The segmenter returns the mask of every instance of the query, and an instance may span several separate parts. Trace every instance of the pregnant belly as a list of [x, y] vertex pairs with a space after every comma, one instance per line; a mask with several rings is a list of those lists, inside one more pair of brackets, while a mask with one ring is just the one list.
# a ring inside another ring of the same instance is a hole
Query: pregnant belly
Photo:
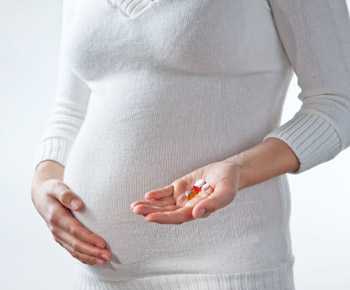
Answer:
[[[155, 144], [154, 143], [126, 142], [126, 136], [121, 132], [102, 137], [101, 130], [96, 130], [92, 127], [84, 126], [76, 139], [65, 168], [64, 181], [82, 198], [86, 205], [85, 211], [75, 212], [75, 216], [87, 227], [105, 238], [113, 253], [112, 265], [120, 276], [123, 269], [130, 275], [135, 266], [142, 263], [166, 260], [172, 257], [183, 257], [187, 255], [200, 255], [200, 251], [212, 244], [213, 249], [219, 244], [223, 233], [217, 226], [218, 218], [196, 221], [179, 225], [158, 224], [148, 222], [140, 215], [134, 214], [130, 209], [130, 205], [133, 201], [142, 199], [146, 191], [169, 184], [175, 179], [205, 163], [194, 152], [181, 152], [180, 143], [173, 147], [172, 142]], [[94, 271], [105, 274], [113, 270], [99, 266], [100, 267], [89, 267]], [[203, 234], [209, 230], [213, 236], [210, 241]]]
[[[114, 113], [109, 113], [93, 101], [89, 108], [86, 119], [75, 141], [65, 168], [64, 181], [84, 200], [86, 207], [84, 211], [74, 213], [77, 219], [90, 229], [105, 238], [112, 251], [113, 257], [111, 262], [103, 266], [95, 266], [81, 265], [90, 271], [111, 280], [157, 272], [216, 272], [221, 270], [240, 271], [249, 265], [247, 257], [252, 256], [251, 261], [261, 260], [273, 264], [271, 256], [264, 259], [264, 250], [262, 244], [267, 247], [284, 247], [284, 241], [279, 237], [268, 238], [265, 244], [257, 233], [257, 229], [279, 227], [285, 209], [281, 208], [280, 193], [276, 188], [276, 180], [269, 181], [242, 191], [234, 203], [216, 212], [206, 219], [199, 219], [179, 225], [150, 223], [144, 220], [143, 216], [134, 214], [130, 209], [130, 205], [134, 200], [142, 199], [146, 191], [167, 185], [177, 178], [199, 167], [233, 154], [245, 142], [237, 142], [233, 132], [226, 134], [211, 125], [210, 120], [204, 119], [194, 127], [183, 120], [172, 120], [166, 109], [151, 111], [163, 113], [132, 112], [129, 107]], [[193, 270], [192, 263], [195, 259], [200, 266]], [[181, 108], [185, 117], [187, 113], [186, 108]]]

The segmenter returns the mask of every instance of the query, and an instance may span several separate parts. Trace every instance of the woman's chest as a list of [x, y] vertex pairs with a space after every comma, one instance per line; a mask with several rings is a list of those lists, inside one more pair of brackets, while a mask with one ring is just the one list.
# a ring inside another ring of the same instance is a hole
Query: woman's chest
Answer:
[[281, 56], [281, 49], [273, 23], [271, 12], [266, 0], [147, 0], [78, 0], [75, 18], [72, 26], [68, 50], [69, 59], [77, 71], [87, 80], [96, 80], [112, 74], [121, 73], [126, 70], [155, 68], [170, 71], [204, 75], [227, 74], [238, 74], [276, 64], [276, 56]]

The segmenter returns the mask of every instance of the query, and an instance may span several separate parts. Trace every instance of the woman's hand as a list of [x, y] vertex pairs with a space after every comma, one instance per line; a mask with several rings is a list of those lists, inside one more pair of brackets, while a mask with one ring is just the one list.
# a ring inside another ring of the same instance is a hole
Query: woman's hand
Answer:
[[[233, 158], [231, 158], [209, 164], [194, 171], [189, 173], [182, 177], [177, 179], [169, 185], [149, 191], [145, 193], [144, 199], [133, 202], [130, 206], [134, 213], [144, 215], [145, 219], [151, 222], [171, 224], [180, 224], [201, 217], [206, 217], [215, 211], [228, 205], [234, 198], [239, 188], [240, 172], [240, 167], [238, 162]], [[185, 191], [190, 190], [197, 179], [204, 179], [210, 186], [206, 191], [203, 196], [197, 195], [189, 201], [186, 200]]]
[[103, 264], [111, 258], [111, 254], [110, 250], [106, 248], [107, 245], [103, 238], [90, 231], [79, 222], [73, 215], [71, 211], [82, 210], [84, 206], [82, 201], [68, 186], [58, 179], [51, 178], [41, 182], [32, 191], [32, 200], [35, 207], [47, 224], [56, 242], [66, 249], [71, 255], [83, 263], [92, 265], [97, 264]]
[[[198, 169], [176, 180], [169, 185], [146, 192], [144, 199], [133, 202], [130, 206], [134, 213], [143, 215], [146, 220], [159, 223], [178, 224], [200, 217], [204, 217], [221, 208], [229, 204], [234, 198], [238, 190], [257, 184], [279, 175], [298, 170], [300, 164], [296, 155], [286, 143], [276, 138], [267, 138], [267, 139], [241, 152], [221, 161], [215, 162]], [[207, 193], [208, 197], [201, 197], [197, 195], [191, 202], [190, 206], [186, 206], [186, 200], [184, 192], [190, 189], [197, 179], [203, 179], [211, 185]], [[206, 209], [206, 213], [201, 213], [202, 209]]]

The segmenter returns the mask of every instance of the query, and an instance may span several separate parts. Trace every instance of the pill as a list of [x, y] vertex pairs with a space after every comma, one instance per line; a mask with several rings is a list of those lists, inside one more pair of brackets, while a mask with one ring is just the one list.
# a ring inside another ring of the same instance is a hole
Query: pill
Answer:
[[201, 187], [206, 183], [205, 180], [201, 179], [199, 179], [195, 182], [194, 186], [199, 187]]
[[192, 207], [196, 204], [201, 200], [205, 198], [205, 197], [209, 195], [210, 194], [202, 192], [198, 194], [195, 197], [190, 200], [188, 200], [185, 204], [186, 207]]
[[192, 192], [192, 190], [188, 190], [187, 192], [186, 190], [184, 194], [186, 195], [187, 198]]
[[198, 191], [197, 191], [193, 189], [191, 191], [187, 196], [187, 200], [190, 200], [198, 194]]
[[210, 185], [211, 184], [207, 183], [202, 186], [202, 190], [206, 190], [209, 189]]
[[187, 200], [191, 200], [193, 198], [198, 194], [201, 192], [201, 187], [207, 183], [202, 179], [198, 179], [192, 187], [192, 189], [185, 192], [185, 193]]

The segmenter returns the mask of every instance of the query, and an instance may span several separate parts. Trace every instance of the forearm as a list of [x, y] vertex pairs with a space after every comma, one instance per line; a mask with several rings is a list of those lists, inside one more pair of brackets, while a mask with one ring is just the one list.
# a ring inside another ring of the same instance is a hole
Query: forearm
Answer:
[[264, 141], [246, 150], [226, 159], [227, 161], [234, 162], [240, 166], [240, 180], [239, 189], [245, 188], [264, 181], [276, 176], [286, 173], [296, 171], [299, 167], [299, 162], [296, 156], [286, 143], [276, 138], [269, 138]]
[[34, 172], [33, 178], [32, 181], [32, 190], [36, 191], [35, 190], [40, 184], [42, 182], [46, 180], [54, 178], [54, 179], [58, 179], [62, 180], [63, 179], [64, 171], [64, 167], [60, 164], [57, 162], [49, 160], [46, 160], [39, 163]]

